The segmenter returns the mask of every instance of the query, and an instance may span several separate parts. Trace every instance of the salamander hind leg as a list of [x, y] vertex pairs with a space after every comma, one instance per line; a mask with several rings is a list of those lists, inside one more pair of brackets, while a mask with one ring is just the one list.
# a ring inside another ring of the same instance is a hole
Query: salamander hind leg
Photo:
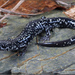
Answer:
[[18, 56], [19, 55], [20, 56], [24, 56], [27, 50], [26, 48], [22, 48], [17, 55]]
[[45, 17], [42, 17], [41, 19], [44, 23], [44, 29], [46, 33], [46, 35], [39, 40], [44, 42], [47, 41], [49, 41], [50, 40], [51, 32], [53, 32], [53, 26], [49, 24], [49, 19]]

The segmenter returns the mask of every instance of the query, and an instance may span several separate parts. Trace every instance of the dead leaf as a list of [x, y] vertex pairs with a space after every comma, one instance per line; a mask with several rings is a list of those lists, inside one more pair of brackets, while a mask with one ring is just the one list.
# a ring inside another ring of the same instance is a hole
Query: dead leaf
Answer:
[[8, 24], [6, 23], [0, 23], [0, 28], [6, 26]]
[[[35, 12], [38, 16], [38, 13], [42, 13], [50, 11], [58, 7], [58, 5], [52, 0], [25, 0], [19, 7], [16, 11], [19, 12], [27, 14], [35, 14]], [[2, 7], [5, 9], [11, 10], [19, 1], [20, 0], [10, 0]], [[8, 0], [1, 0], [0, 2], [0, 6], [6, 2]], [[28, 16], [26, 15], [27, 16], [22, 16], [24, 17]]]
[[67, 10], [66, 9], [66, 13], [65, 11], [64, 14], [71, 18], [75, 20], [75, 6], [72, 7]]

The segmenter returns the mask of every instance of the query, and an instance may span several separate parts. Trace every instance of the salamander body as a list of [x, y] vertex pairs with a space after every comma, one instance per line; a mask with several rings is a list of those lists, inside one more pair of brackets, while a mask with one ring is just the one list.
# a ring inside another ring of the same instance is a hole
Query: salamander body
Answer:
[[[16, 51], [20, 51], [20, 53], [26, 50], [27, 46], [32, 39], [36, 36], [44, 31], [46, 31], [46, 36], [50, 36], [51, 34], [49, 33], [53, 30], [51, 29], [58, 28], [66, 28], [75, 29], [75, 20], [74, 20], [67, 18], [63, 17], [51, 18], [41, 17], [43, 18], [39, 19], [29, 22], [19, 35], [14, 39], [8, 40], [0, 40], [0, 50], [5, 51], [5, 50], [9, 51], [7, 50]], [[52, 47], [57, 46], [55, 44], [59, 43], [57, 41], [54, 45], [54, 41], [53, 43], [51, 43], [50, 47]], [[62, 44], [65, 44], [63, 43], [59, 42]], [[41, 45], [39, 43], [36, 44]], [[74, 40], [75, 38], [75, 37], [73, 38]], [[60, 46], [59, 44], [58, 47]], [[69, 40], [68, 41], [69, 43]], [[67, 44], [67, 41], [66, 42]], [[66, 47], [66, 44], [65, 45]]]

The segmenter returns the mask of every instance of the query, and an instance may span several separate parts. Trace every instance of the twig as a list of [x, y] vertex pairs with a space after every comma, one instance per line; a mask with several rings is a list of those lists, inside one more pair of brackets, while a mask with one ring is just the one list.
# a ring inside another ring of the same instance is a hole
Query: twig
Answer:
[[71, 7], [71, 4], [69, 4], [59, 0], [55, 0], [55, 2], [59, 5], [65, 6], [67, 8]]
[[4, 4], [0, 6], [1, 7], [2, 7], [8, 3], [10, 1], [8, 0], [4, 3]]
[[[11, 8], [11, 11], [15, 11], [25, 0], [20, 0], [17, 4], [12, 10]], [[9, 13], [7, 14], [2, 18], [1, 17], [0, 22], [10, 15]]]
[[[6, 2], [0, 6], [0, 8], [2, 7], [10, 1], [8, 0]], [[4, 16], [5, 15], [0, 15], [0, 18]], [[0, 11], [1, 11], [2, 10], [0, 10]]]
[[63, 12], [65, 15], [75, 20], [75, 6], [73, 6], [70, 8], [65, 12]]
[[1, 18], [5, 15], [0, 15], [0, 19]]
[[32, 16], [33, 15], [42, 14], [42, 12], [40, 13], [32, 14], [28, 14], [17, 12], [16, 12], [9, 10], [1, 8], [0, 7], [0, 12], [3, 12], [16, 15], [27, 15]]
[[25, 0], [20, 0], [17, 4], [11, 11], [15, 11]]

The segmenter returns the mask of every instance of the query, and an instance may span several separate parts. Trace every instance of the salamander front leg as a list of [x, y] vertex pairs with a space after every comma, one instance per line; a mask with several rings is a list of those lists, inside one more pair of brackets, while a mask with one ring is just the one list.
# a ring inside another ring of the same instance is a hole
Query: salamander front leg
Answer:
[[26, 53], [27, 49], [26, 48], [28, 47], [23, 47], [25, 48], [22, 48], [18, 50], [12, 50], [12, 52], [19, 52], [15, 55], [19, 56], [22, 56]]
[[26, 48], [22, 48], [19, 52], [19, 54], [17, 55], [21, 56], [25, 55], [25, 54], [27, 50]]

